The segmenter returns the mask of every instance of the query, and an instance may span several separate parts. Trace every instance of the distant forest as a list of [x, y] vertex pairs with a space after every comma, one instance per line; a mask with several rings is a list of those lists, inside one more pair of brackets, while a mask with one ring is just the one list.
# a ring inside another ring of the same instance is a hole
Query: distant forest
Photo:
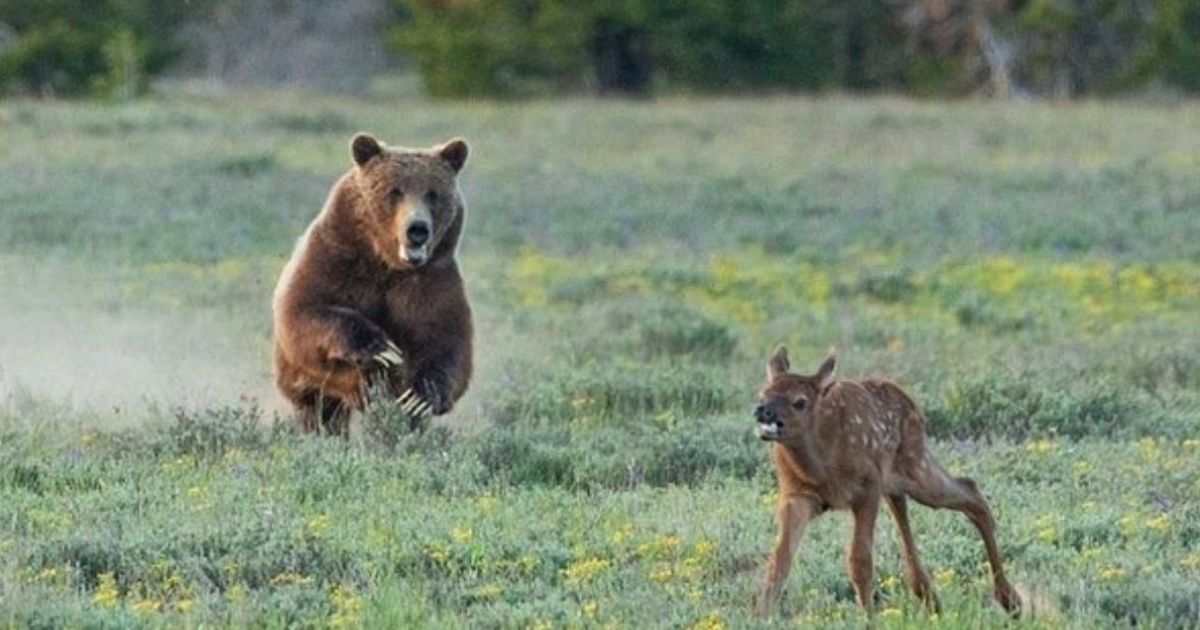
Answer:
[[1067, 98], [1161, 89], [1182, 93], [1200, 92], [1200, 0], [603, 0], [349, 0], [332, 4], [315, 0], [0, 0], [0, 93], [127, 98], [145, 92], [155, 77], [166, 74], [208, 78], [229, 83], [309, 85], [332, 89], [361, 90], [376, 76], [415, 70], [426, 93], [439, 97], [518, 97], [566, 94], [627, 94], [797, 92], [826, 90], [905, 93], [923, 96], [993, 95]]

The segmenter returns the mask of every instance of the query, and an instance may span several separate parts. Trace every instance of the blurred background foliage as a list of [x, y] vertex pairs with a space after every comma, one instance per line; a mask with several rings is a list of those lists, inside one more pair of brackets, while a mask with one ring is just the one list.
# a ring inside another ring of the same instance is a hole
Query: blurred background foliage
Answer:
[[166, 3], [149, 0], [0, 0], [0, 90], [9, 93], [125, 97], [144, 92], [156, 75], [199, 77], [242, 83], [295, 83], [361, 91], [380, 75], [415, 76], [426, 93], [440, 97], [520, 97], [567, 94], [725, 93], [835, 90], [900, 92], [924, 96], [972, 95], [1074, 97], [1156, 89], [1186, 92], [1200, 91], [1200, 0], [554, 0], [350, 0], [333, 4], [307, 0], [192, 0]]
[[149, 77], [164, 71], [183, 52], [178, 30], [182, 24], [202, 11], [206, 4], [201, 2], [159, 2], [149, 0], [0, 0], [0, 88], [48, 94], [74, 95], [91, 94], [118, 96], [145, 91]]

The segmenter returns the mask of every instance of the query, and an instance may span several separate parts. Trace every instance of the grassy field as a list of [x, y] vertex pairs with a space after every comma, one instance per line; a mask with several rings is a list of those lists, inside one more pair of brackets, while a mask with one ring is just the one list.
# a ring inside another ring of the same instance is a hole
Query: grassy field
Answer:
[[[773, 475], [748, 413], [772, 346], [786, 341], [796, 362], [814, 367], [830, 345], [840, 348], [843, 375], [888, 374], [909, 388], [926, 408], [938, 456], [953, 473], [974, 476], [993, 503], [1011, 576], [1038, 598], [1038, 612], [1014, 623], [990, 604], [982, 551], [965, 518], [914, 507], [916, 536], [946, 609], [933, 618], [904, 591], [897, 534], [889, 517], [881, 517], [876, 576], [883, 597], [876, 628], [1198, 626], [1200, 622], [1200, 137], [1200, 106], [1121, 104], [1035, 105], [801, 98], [464, 104], [347, 101], [306, 93], [157, 99], [119, 106], [16, 101], [0, 109], [0, 627], [216, 626], [664, 627], [731, 628], [812, 624], [862, 628], [842, 565], [849, 517], [832, 513], [810, 527], [779, 614], [768, 622], [748, 616], [773, 532]], [[452, 414], [421, 436], [403, 435], [389, 409], [373, 414], [350, 441], [296, 437], [269, 383], [269, 293], [292, 244], [349, 160], [347, 142], [361, 128], [398, 144], [424, 145], [462, 134], [474, 149], [462, 182], [471, 213], [460, 257], [476, 312], [480, 366], [471, 391]]]

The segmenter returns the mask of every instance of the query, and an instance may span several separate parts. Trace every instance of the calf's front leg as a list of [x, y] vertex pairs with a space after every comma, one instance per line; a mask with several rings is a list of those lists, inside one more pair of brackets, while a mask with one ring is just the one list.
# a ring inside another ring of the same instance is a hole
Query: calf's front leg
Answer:
[[808, 522], [820, 514], [821, 508], [816, 499], [808, 495], [785, 495], [780, 497], [777, 508], [777, 522], [778, 530], [775, 544], [767, 565], [764, 582], [755, 612], [760, 616], [769, 616], [788, 577], [795, 553]]

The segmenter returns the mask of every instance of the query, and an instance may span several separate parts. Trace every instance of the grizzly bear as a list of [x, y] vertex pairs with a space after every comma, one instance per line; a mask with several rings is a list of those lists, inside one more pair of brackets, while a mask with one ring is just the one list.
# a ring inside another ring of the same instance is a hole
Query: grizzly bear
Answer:
[[466, 390], [472, 371], [472, 334], [471, 313], [455, 257], [465, 220], [465, 206], [456, 180], [468, 157], [467, 143], [457, 138], [423, 151], [386, 146], [368, 134], [357, 134], [350, 143], [354, 166], [335, 183], [323, 208], [299, 240], [278, 281], [273, 300], [275, 381], [279, 390], [294, 406], [301, 431], [348, 435], [350, 412], [364, 409], [368, 390], [397, 398], [413, 418], [447, 413]]

